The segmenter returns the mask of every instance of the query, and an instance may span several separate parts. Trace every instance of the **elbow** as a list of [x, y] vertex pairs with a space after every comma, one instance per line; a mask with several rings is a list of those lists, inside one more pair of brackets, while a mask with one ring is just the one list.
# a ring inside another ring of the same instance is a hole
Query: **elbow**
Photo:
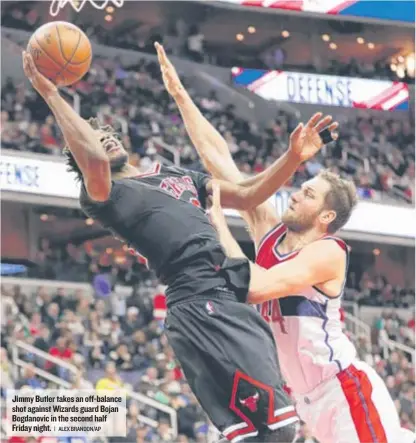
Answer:
[[93, 157], [88, 163], [88, 166], [86, 170], [83, 174], [87, 191], [90, 197], [95, 201], [103, 202], [108, 200], [110, 195], [112, 186], [111, 177], [110, 162], [108, 158]]
[[279, 298], [274, 295], [274, 291], [271, 297], [269, 293], [267, 290], [268, 289], [264, 290], [260, 286], [252, 285], [252, 281], [250, 284], [249, 292], [248, 290], [247, 302], [251, 304], [260, 304], [271, 299], [272, 298]]
[[253, 304], [261, 303], [264, 297], [265, 281], [265, 275], [264, 275], [267, 271], [254, 264], [250, 264], [250, 280], [248, 294], [247, 299], [248, 303]]
[[254, 209], [257, 205], [256, 204], [255, 197], [251, 191], [250, 188], [246, 188], [239, 186], [238, 196], [237, 203], [239, 207], [235, 209], [237, 209], [247, 211]]
[[247, 302], [250, 304], [260, 304], [261, 302], [261, 300], [256, 295], [256, 293], [250, 290], [249, 291], [247, 299]]

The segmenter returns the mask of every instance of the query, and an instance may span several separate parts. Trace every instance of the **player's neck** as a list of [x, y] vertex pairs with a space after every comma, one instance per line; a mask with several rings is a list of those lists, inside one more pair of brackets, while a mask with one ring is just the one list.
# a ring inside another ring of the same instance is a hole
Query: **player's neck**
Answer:
[[282, 248], [284, 249], [284, 253], [289, 253], [296, 250], [300, 249], [309, 244], [323, 237], [325, 234], [321, 232], [313, 229], [307, 231], [301, 232], [297, 232], [289, 230], [287, 232], [283, 242], [282, 243]]
[[120, 171], [114, 172], [112, 174], [112, 179], [116, 179], [115, 180], [124, 178], [133, 177], [139, 174], [140, 174], [140, 170], [135, 167], [129, 164], [127, 164], [123, 166], [123, 167]]

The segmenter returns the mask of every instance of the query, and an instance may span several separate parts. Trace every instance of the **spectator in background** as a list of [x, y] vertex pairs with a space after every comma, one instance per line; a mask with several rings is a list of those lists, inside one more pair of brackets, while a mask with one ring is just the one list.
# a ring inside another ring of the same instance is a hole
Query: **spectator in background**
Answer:
[[[69, 345], [67, 339], [62, 336], [57, 338], [55, 346], [52, 346], [49, 351], [49, 354], [52, 356], [69, 362], [73, 356], [73, 351]], [[55, 365], [47, 361], [45, 368], [54, 372], [57, 372], [57, 369]]]
[[56, 295], [52, 298], [52, 302], [57, 304], [61, 313], [66, 309], [67, 305], [67, 303], [65, 291], [63, 288], [58, 288], [57, 291]]
[[136, 437], [134, 441], [137, 443], [143, 443], [152, 442], [152, 438], [151, 435], [152, 433], [149, 427], [143, 424], [141, 424], [136, 430]]
[[115, 366], [114, 362], [110, 362], [106, 364], [105, 371], [105, 376], [98, 380], [96, 386], [96, 391], [105, 390], [117, 390], [123, 387], [124, 384], [121, 379], [117, 372], [116, 366]]
[[132, 370], [133, 368], [132, 356], [129, 352], [127, 345], [121, 342], [114, 351], [110, 352], [109, 357], [114, 363], [117, 369], [122, 370]]
[[144, 326], [144, 321], [142, 317], [138, 308], [134, 306], [132, 306], [127, 309], [127, 314], [125, 318], [122, 323], [122, 327], [123, 331], [126, 336], [130, 336], [137, 330]]
[[49, 343], [50, 332], [48, 328], [45, 324], [42, 323], [39, 328], [39, 332], [38, 335], [33, 344], [34, 346], [44, 352], [48, 352], [50, 348], [50, 341]]
[[87, 335], [85, 336], [83, 344], [87, 348], [88, 352], [89, 364], [94, 368], [101, 368], [104, 362], [106, 357], [104, 353], [104, 342], [100, 338], [96, 331], [88, 331]]
[[84, 334], [85, 333], [85, 329], [80, 319], [76, 316], [74, 312], [68, 309], [67, 308], [64, 312], [63, 320], [65, 323], [66, 327], [75, 338], [76, 338], [78, 342]]
[[31, 333], [32, 337], [37, 338], [40, 334], [42, 324], [42, 320], [40, 312], [36, 312], [32, 314], [29, 327], [30, 335]]
[[147, 344], [146, 335], [143, 330], [136, 330], [133, 334], [129, 341], [129, 347], [130, 353], [133, 357], [133, 364], [136, 369], [143, 369], [148, 365], [149, 361], [149, 357], [147, 354]]
[[166, 301], [166, 296], [163, 289], [161, 285], [160, 284], [157, 288], [157, 292], [153, 298], [153, 317], [158, 323], [160, 327], [163, 327], [164, 321], [166, 317], [167, 308]]
[[51, 330], [55, 330], [55, 329], [60, 327], [61, 326], [60, 319], [60, 314], [59, 305], [53, 302], [46, 306], [46, 312], [43, 317], [42, 320], [45, 325]]
[[169, 423], [164, 420], [160, 420], [158, 426], [157, 431], [157, 435], [153, 441], [156, 443], [169, 442], [171, 442], [173, 437], [172, 435], [172, 431], [169, 425]]
[[41, 381], [40, 379], [36, 377], [35, 368], [33, 365], [28, 365], [23, 369], [23, 373], [22, 376], [16, 384], [16, 389], [21, 389], [25, 386], [27, 386], [33, 389], [45, 389], [46, 387], [46, 383]]
[[138, 391], [152, 398], [156, 392], [158, 387], [162, 381], [158, 377], [158, 372], [155, 367], [151, 366], [146, 369], [145, 374], [141, 378], [139, 384], [134, 388]]

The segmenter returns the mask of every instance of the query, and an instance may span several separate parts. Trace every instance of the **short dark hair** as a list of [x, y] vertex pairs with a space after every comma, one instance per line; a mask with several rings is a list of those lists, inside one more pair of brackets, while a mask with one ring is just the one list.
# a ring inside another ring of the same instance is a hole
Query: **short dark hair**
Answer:
[[336, 217], [328, 226], [327, 233], [335, 233], [347, 223], [358, 200], [356, 187], [352, 181], [343, 179], [338, 175], [328, 170], [322, 170], [318, 176], [329, 182], [330, 188], [325, 197], [325, 207], [336, 212]]
[[[68, 167], [67, 170], [69, 172], [75, 172], [77, 181], [82, 181], [83, 179], [82, 173], [72, 153], [67, 145], [63, 149], [63, 153], [66, 158], [66, 163]], [[91, 118], [87, 120], [87, 121], [94, 130], [101, 130], [113, 134], [117, 134], [113, 127], [109, 125], [101, 126], [97, 118]]]

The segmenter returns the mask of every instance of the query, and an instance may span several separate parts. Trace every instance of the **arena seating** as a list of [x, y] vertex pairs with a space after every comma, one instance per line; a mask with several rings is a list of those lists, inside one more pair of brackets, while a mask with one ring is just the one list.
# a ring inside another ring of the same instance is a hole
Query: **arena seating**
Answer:
[[[32, 367], [25, 368], [16, 378], [12, 370], [10, 342], [16, 338], [75, 366], [84, 379], [83, 383], [98, 389], [114, 384], [127, 386], [135, 392], [143, 394], [173, 408], [177, 412], [180, 441], [204, 441], [209, 428], [206, 418], [196, 402], [187, 385], [162, 332], [165, 312], [163, 289], [152, 274], [136, 259], [118, 256], [117, 263], [106, 251], [99, 254], [95, 250], [91, 258], [82, 246], [68, 245], [65, 251], [52, 250], [47, 241], [43, 239], [40, 251], [45, 258], [44, 263], [30, 272], [29, 277], [37, 279], [37, 286], [28, 286], [22, 279], [20, 285], [2, 286], [2, 344], [2, 394], [6, 388], [28, 386], [34, 388], [47, 386], [46, 381], [34, 374]], [[374, 325], [374, 339], [370, 347], [363, 337], [354, 337], [359, 357], [370, 363], [385, 380], [399, 410], [403, 426], [414, 430], [414, 367], [404, 352], [395, 349], [386, 359], [377, 337], [384, 334], [390, 339], [414, 347], [414, 320], [406, 323], [392, 310], [388, 310]], [[169, 441], [169, 423], [160, 411], [141, 405], [132, 399], [129, 403], [128, 434], [129, 442], [135, 435], [147, 441]], [[76, 383], [68, 370], [38, 358], [29, 352], [23, 352], [20, 358], [38, 367], [43, 367], [53, 374], [72, 383]], [[159, 424], [157, 428], [140, 424], [137, 418], [137, 410], [150, 420], [157, 420]], [[63, 277], [62, 268], [68, 278], [75, 275], [77, 283], [58, 283]], [[85, 281], [91, 283], [87, 290], [79, 288], [79, 275], [84, 275]], [[304, 424], [300, 430], [299, 443], [309, 433]], [[127, 291], [128, 295], [121, 295], [121, 287], [126, 284], [134, 287]], [[80, 268], [88, 269], [87, 273], [79, 274]], [[350, 288], [348, 294], [360, 292]], [[46, 278], [54, 281], [45, 280], [45, 286], [40, 282]]]
[[[124, 67], [114, 61], [97, 59], [94, 63], [89, 76], [77, 84], [75, 90], [81, 95], [81, 110], [84, 117], [98, 115], [103, 123], [113, 125], [124, 133], [123, 142], [132, 155], [132, 162], [145, 168], [154, 158], [158, 141], [167, 144], [180, 154], [181, 165], [191, 169], [202, 170], [201, 165], [180, 118], [177, 108], [164, 89], [157, 64], [143, 60], [135, 66]], [[415, 166], [413, 145], [414, 135], [414, 125], [409, 121], [382, 120], [362, 113], [353, 119], [342, 118], [340, 122], [340, 138], [333, 148], [327, 150], [300, 167], [289, 185], [297, 186], [306, 179], [312, 177], [325, 167], [346, 176], [354, 178], [361, 198], [377, 199], [381, 192], [402, 202], [414, 202]], [[260, 172], [284, 152], [288, 143], [288, 136], [297, 123], [293, 116], [280, 110], [267, 131], [262, 131], [253, 123], [244, 121], [236, 116], [231, 105], [225, 108], [221, 105], [213, 91], [210, 97], [200, 97], [193, 94], [195, 101], [207, 117], [225, 137], [240, 169], [248, 174]], [[24, 83], [15, 85], [10, 78], [2, 89], [1, 141], [4, 148], [60, 155], [62, 143], [62, 136], [42, 99], [32, 90], [26, 88]]]
[[[165, 36], [161, 35], [150, 35], [146, 39], [138, 31], [141, 23], [131, 26], [127, 33], [111, 32], [97, 21], [85, 22], [85, 18], [79, 25], [84, 29], [91, 40], [102, 44], [121, 48], [137, 50], [144, 52], [153, 52], [153, 42], [156, 38], [167, 47], [168, 52], [186, 58], [200, 62], [204, 60], [219, 66], [231, 67], [236, 66], [244, 66], [248, 68], [268, 69], [267, 61], [264, 57], [260, 57], [253, 53], [249, 57], [243, 52], [229, 51], [227, 47], [221, 54], [218, 47], [212, 47], [204, 42], [204, 34], [195, 26], [183, 31], [183, 24], [178, 20], [170, 26]], [[385, 79], [414, 83], [414, 72], [405, 70], [403, 76], [399, 77], [396, 71], [391, 70], [389, 61], [385, 56], [381, 56], [376, 63], [360, 63], [352, 57], [349, 61], [332, 59], [318, 64], [304, 65], [288, 65], [283, 62], [279, 65], [279, 69], [291, 71], [309, 72], [330, 75], [337, 75], [368, 78]], [[9, 9], [2, 16], [2, 26], [18, 29], [33, 31], [39, 26], [40, 18], [37, 10], [30, 5], [25, 5]], [[192, 45], [192, 39], [198, 41], [198, 45]]]

